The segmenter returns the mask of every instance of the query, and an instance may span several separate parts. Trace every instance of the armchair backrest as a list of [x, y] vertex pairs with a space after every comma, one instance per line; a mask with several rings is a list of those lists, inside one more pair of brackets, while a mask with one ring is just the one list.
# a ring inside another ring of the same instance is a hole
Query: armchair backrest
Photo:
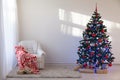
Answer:
[[37, 52], [38, 46], [37, 41], [33, 40], [23, 40], [25, 41], [20, 41], [19, 45], [23, 46], [25, 49], [26, 50], [30, 53], [36, 54]]

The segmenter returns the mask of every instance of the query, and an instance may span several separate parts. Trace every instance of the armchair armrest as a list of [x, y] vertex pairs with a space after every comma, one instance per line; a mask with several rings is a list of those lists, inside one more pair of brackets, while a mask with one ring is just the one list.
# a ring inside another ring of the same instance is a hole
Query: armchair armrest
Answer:
[[45, 56], [43, 55], [47, 54], [39, 47], [38, 46], [37, 55], [35, 55], [39, 58], [37, 58], [39, 65], [38, 63], [38, 67], [41, 69], [44, 69], [45, 67], [45, 63], [44, 59], [45, 61]]
[[38, 48], [37, 53], [37, 55], [42, 56], [40, 55], [45, 55], [46, 53], [40, 48]]

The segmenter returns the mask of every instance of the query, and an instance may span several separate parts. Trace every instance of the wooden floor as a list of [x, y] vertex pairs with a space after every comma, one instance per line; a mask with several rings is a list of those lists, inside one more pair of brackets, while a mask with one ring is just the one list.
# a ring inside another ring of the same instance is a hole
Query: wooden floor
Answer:
[[112, 67], [108, 69], [108, 74], [99, 74], [85, 73], [81, 73], [82, 77], [83, 78], [9, 78], [6, 80], [120, 80], [120, 65], [113, 65]]

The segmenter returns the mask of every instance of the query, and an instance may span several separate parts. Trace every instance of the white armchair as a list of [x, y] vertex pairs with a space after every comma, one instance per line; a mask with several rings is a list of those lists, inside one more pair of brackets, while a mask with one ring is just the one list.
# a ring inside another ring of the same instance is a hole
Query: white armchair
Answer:
[[34, 40], [23, 40], [25, 41], [20, 41], [18, 45], [20, 45], [24, 47], [25, 49], [26, 50], [30, 53], [32, 53], [36, 55], [37, 56], [38, 66], [40, 69], [44, 69], [45, 67], [45, 53], [42, 49], [40, 45], [39, 43], [38, 45], [38, 42]]

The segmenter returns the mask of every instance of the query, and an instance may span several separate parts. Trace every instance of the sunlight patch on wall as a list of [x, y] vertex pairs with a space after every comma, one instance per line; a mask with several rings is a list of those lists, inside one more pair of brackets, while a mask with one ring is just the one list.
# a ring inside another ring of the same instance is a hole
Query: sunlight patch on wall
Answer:
[[59, 20], [71, 22], [71, 23], [80, 25], [85, 26], [86, 26], [87, 22], [91, 19], [90, 18], [89, 16], [78, 13], [74, 12], [68, 12], [63, 9], [59, 9]]
[[66, 24], [61, 24], [61, 31], [65, 34], [71, 34], [71, 30], [72, 31], [70, 26], [64, 25]]
[[71, 35], [77, 37], [82, 37], [83, 30], [80, 29], [75, 27], [70, 26], [63, 24], [61, 24], [61, 31], [65, 34]]
[[63, 9], [59, 9], [59, 19], [61, 20], [65, 20], [65, 10]]
[[82, 36], [80, 37], [82, 37], [83, 30], [82, 30], [78, 28], [72, 27], [72, 35], [78, 37]]
[[71, 14], [72, 22], [71, 20], [72, 23], [84, 26], [86, 26], [87, 22], [91, 19], [90, 18], [89, 16], [78, 13], [74, 12], [70, 12]]
[[112, 28], [115, 28], [120, 29], [120, 23], [117, 23], [106, 20], [102, 20], [104, 21], [104, 25], [107, 27], [107, 31], [110, 32], [112, 32]]
[[[89, 21], [91, 17], [92, 16], [89, 16], [75, 12], [71, 11], [67, 11], [63, 9], [59, 9], [59, 20], [64, 21], [66, 22], [64, 24], [62, 21], [61, 30], [64, 34], [69, 34], [70, 35], [71, 34], [73, 36], [80, 37], [81, 36], [82, 38], [82, 34], [83, 30], [81, 29], [84, 29], [84, 25], [86, 28], [86, 26]], [[105, 20], [101, 18], [101, 21], [102, 19], [104, 23], [102, 24], [105, 25], [107, 28], [107, 32], [110, 33], [111, 33], [113, 29], [120, 29], [120, 23], [113, 22], [111, 21]], [[79, 27], [77, 26], [76, 25], [76, 24], [80, 26]], [[111, 40], [112, 42], [112, 38], [110, 38]], [[71, 26], [68, 26], [69, 25]]]

